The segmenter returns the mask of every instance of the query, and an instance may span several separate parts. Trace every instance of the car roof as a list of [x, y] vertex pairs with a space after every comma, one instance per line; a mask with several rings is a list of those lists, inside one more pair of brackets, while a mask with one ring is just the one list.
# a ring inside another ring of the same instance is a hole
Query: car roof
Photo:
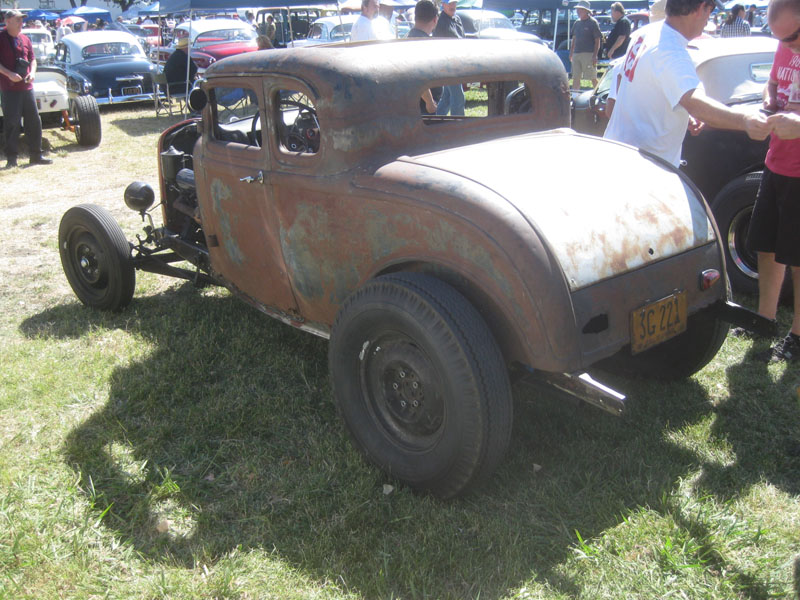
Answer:
[[113, 30], [102, 30], [98, 31], [92, 31], [73, 33], [63, 37], [61, 41], [66, 44], [73, 46], [79, 49], [95, 44], [119, 42], [125, 42], [140, 46], [137, 38], [131, 34], [125, 32]]
[[773, 53], [777, 50], [778, 40], [765, 36], [750, 36], [746, 37], [720, 38], [709, 37], [692, 40], [687, 48], [694, 63], [698, 67], [705, 62], [723, 56], [728, 56], [761, 53]]
[[341, 17], [337, 16], [333, 16], [321, 17], [315, 20], [312, 24], [323, 24], [334, 27], [340, 24], [354, 23], [358, 19], [360, 15], [341, 15]]
[[490, 18], [508, 18], [501, 13], [493, 10], [473, 9], [458, 9], [456, 14], [460, 16], [466, 16], [474, 20]]
[[204, 19], [181, 23], [175, 29], [183, 30], [188, 32], [191, 24], [191, 32], [195, 37], [200, 34], [209, 31], [224, 29], [252, 29], [252, 26], [240, 20], [234, 19], [217, 18], [215, 19]]

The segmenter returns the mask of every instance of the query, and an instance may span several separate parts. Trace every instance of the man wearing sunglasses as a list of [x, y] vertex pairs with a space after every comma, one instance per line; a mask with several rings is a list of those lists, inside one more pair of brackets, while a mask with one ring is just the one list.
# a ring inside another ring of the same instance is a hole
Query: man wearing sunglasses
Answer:
[[29, 147], [31, 164], [51, 164], [51, 160], [42, 157], [42, 128], [33, 90], [33, 84], [36, 68], [36, 62], [31, 42], [27, 36], [21, 34], [24, 16], [23, 12], [16, 10], [8, 10], [5, 15], [6, 29], [0, 33], [0, 97], [4, 118], [4, 137], [7, 168], [17, 167], [18, 140], [20, 133], [20, 121], [24, 119], [25, 136]]
[[749, 228], [747, 241], [749, 249], [757, 253], [759, 280], [759, 313], [769, 318], [775, 318], [779, 296], [788, 264], [792, 272], [794, 299], [794, 316], [790, 332], [769, 350], [756, 356], [771, 362], [800, 360], [800, 0], [771, 0], [768, 10], [768, 22], [773, 35], [780, 40], [765, 94], [764, 110], [773, 114], [768, 120], [772, 132], [763, 175]]
[[626, 55], [615, 107], [604, 136], [609, 139], [624, 142], [651, 152], [676, 166], [680, 163], [682, 142], [690, 122], [692, 132], [698, 131], [704, 124], [721, 129], [744, 130], [754, 139], [765, 139], [770, 131], [765, 116], [731, 109], [705, 95], [687, 48], [689, 41], [701, 35], [712, 11], [717, 5], [714, 0], [667, 0], [665, 21], [652, 24], [638, 31], [633, 38]]

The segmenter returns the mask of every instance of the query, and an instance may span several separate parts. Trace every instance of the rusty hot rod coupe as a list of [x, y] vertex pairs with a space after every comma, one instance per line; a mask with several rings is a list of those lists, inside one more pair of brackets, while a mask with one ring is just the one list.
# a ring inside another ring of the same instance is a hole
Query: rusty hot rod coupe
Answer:
[[[132, 300], [136, 269], [223, 285], [271, 317], [330, 340], [329, 364], [335, 401], [357, 447], [394, 478], [442, 497], [457, 496], [491, 473], [507, 448], [512, 425], [511, 371], [529, 373], [613, 413], [622, 411], [624, 397], [584, 373], [603, 360], [606, 367], [656, 377], [685, 377], [702, 368], [719, 350], [731, 320], [757, 326], [752, 314], [729, 303], [722, 248], [707, 207], [697, 189], [680, 172], [625, 145], [581, 135], [568, 129], [570, 110], [566, 74], [557, 55], [537, 44], [503, 41], [408, 40], [248, 53], [213, 63], [189, 103], [203, 115], [170, 127], [159, 138], [161, 227], [154, 226], [150, 211], [156, 196], [151, 186], [134, 181], [125, 192], [126, 205], [142, 214], [146, 235], [130, 244], [106, 211], [90, 204], [71, 208], [63, 217], [59, 232], [60, 255], [66, 275], [79, 300], [93, 307], [118, 311]], [[430, 87], [480, 81], [490, 86], [522, 83], [530, 88], [531, 113], [457, 118], [421, 114], [419, 98]], [[591, 189], [603, 172], [592, 158], [602, 154], [635, 174], [638, 184], [603, 198]], [[449, 52], [459, 61], [442, 61]]]

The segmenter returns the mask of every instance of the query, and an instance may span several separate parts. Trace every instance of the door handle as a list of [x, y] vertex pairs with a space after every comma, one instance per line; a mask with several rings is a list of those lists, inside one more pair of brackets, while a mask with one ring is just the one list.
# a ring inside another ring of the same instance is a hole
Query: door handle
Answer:
[[239, 179], [239, 181], [247, 183], [259, 182], [258, 183], [263, 185], [264, 179], [263, 171], [259, 171], [255, 177], [251, 176], [247, 176]]

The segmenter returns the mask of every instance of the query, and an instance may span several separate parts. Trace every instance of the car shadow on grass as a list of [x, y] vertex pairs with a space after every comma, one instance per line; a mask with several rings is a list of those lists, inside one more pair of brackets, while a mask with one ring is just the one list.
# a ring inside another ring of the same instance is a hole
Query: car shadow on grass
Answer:
[[[702, 535], [705, 525], [682, 514], [666, 499], [687, 476], [703, 469], [704, 485], [726, 499], [746, 492], [749, 486], [766, 478], [796, 494], [796, 481], [788, 482], [779, 464], [765, 468], [776, 449], [784, 447], [793, 422], [779, 423], [787, 415], [764, 410], [749, 398], [749, 386], [765, 385], [766, 375], [758, 370], [741, 376], [727, 401], [716, 408], [696, 380], [667, 384], [620, 380], [615, 382], [631, 396], [629, 413], [619, 420], [590, 407], [521, 386], [515, 387], [515, 427], [507, 459], [487, 484], [462, 499], [444, 502], [395, 486], [388, 477], [368, 465], [352, 447], [332, 403], [327, 371], [327, 342], [268, 319], [232, 297], [195, 291], [188, 283], [157, 295], [136, 298], [122, 314], [101, 313], [73, 304], [54, 307], [26, 320], [20, 329], [32, 338], [78, 339], [98, 330], [123, 330], [152, 350], [115, 368], [109, 380], [94, 383], [109, 390], [107, 403], [69, 433], [63, 447], [64, 460], [75, 470], [95, 512], [109, 530], [150, 559], [190, 568], [211, 563], [235, 549], [260, 549], [320, 583], [335, 581], [364, 597], [500, 598], [533, 579], [568, 597], [587, 592], [563, 565], [578, 549], [577, 531], [583, 540], [596, 539], [625, 520], [627, 514], [643, 507], [671, 516], [685, 529]], [[733, 440], [733, 449], [748, 458], [725, 475], [691, 448], [674, 442], [671, 435], [715, 415], [715, 434]], [[737, 577], [743, 596], [767, 597], [769, 584], [739, 571], [718, 552], [714, 564], [729, 577]], [[766, 447], [761, 443], [763, 427], [787, 437]], [[753, 428], [754, 409], [762, 424]]]

